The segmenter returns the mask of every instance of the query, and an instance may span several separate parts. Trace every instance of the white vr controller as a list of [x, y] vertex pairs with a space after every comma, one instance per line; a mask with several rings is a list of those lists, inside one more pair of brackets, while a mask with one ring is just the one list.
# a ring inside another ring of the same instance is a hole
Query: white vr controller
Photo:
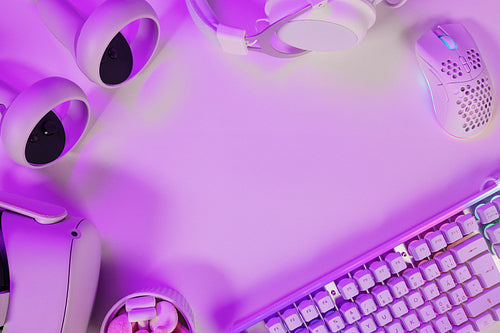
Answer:
[[0, 293], [0, 325], [3, 333], [35, 332], [40, 333], [86, 333], [97, 288], [100, 267], [101, 249], [98, 231], [92, 223], [85, 219], [68, 216], [64, 208], [35, 200], [0, 192], [1, 235], [0, 239], [2, 262], [2, 289]]
[[19, 164], [33, 168], [41, 168], [52, 164], [71, 150], [78, 142], [86, 130], [90, 116], [89, 105], [85, 93], [73, 82], [60, 77], [49, 77], [35, 83], [20, 93], [14, 88], [4, 82], [0, 81], [0, 111], [1, 115], [0, 134], [6, 152], [13, 160]]
[[104, 87], [117, 87], [134, 77], [145, 67], [150, 60], [159, 42], [160, 28], [157, 15], [151, 6], [145, 0], [107, 0], [95, 9], [89, 16], [85, 17], [66, 0], [38, 0], [37, 5], [40, 17], [47, 27], [75, 58], [77, 64], [83, 73], [91, 80]]
[[[66, 0], [38, 0], [37, 5], [41, 18], [50, 30], [68, 49], [75, 58], [80, 69], [93, 81], [104, 87], [116, 87], [128, 81], [140, 72], [150, 60], [158, 44], [160, 29], [157, 15], [151, 6], [144, 0], [107, 0], [95, 9], [89, 17], [85, 18]], [[34, 84], [20, 93], [6, 82], [0, 82], [0, 112], [1, 116], [0, 135], [7, 154], [19, 164], [33, 168], [42, 168], [50, 165], [69, 152], [78, 142], [86, 130], [90, 116], [89, 104], [85, 93], [74, 83], [66, 79], [58, 77], [50, 77]]]

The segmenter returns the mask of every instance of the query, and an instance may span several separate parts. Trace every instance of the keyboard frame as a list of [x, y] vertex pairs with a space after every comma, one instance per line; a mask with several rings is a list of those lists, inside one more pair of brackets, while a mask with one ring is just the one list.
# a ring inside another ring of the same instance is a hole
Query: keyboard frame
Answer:
[[[334, 270], [291, 292], [282, 298], [241, 319], [236, 321], [228, 333], [244, 333], [248, 329], [260, 322], [265, 320], [298, 301], [333, 282], [363, 265], [380, 256], [413, 239], [427, 230], [446, 221], [451, 218], [462, 213], [465, 210], [473, 207], [489, 197], [497, 193], [500, 197], [500, 179], [489, 179], [496, 184], [486, 188], [477, 193], [470, 196], [448, 209], [427, 219], [413, 227], [391, 238], [386, 242], [369, 250], [364, 254], [357, 257], [339, 266]], [[498, 266], [500, 261], [495, 260]]]

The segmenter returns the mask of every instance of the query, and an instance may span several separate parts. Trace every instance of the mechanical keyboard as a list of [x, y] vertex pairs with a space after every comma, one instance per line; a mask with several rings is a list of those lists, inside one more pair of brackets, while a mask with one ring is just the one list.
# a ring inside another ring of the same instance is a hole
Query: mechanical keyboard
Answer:
[[231, 330], [232, 333], [370, 333], [435, 332], [439, 333], [500, 332], [500, 180], [495, 180], [494, 185], [468, 198], [442, 213], [421, 223], [329, 273], [323, 276], [235, 324]]

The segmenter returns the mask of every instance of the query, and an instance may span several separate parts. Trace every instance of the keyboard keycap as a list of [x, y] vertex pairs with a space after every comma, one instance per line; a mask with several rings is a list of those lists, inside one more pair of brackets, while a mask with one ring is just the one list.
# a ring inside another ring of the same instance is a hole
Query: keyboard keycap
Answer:
[[478, 234], [451, 248], [450, 251], [453, 255], [457, 263], [464, 263], [469, 260], [488, 249], [487, 244], [484, 238], [479, 234]]
[[441, 295], [431, 301], [432, 304], [436, 313], [441, 314], [442, 314], [450, 310], [451, 310], [452, 307], [446, 295], [447, 294], [441, 294]]
[[494, 261], [490, 253], [488, 252], [466, 263], [472, 273], [478, 277], [481, 284], [483, 288], [489, 288], [495, 285], [500, 282], [500, 274]]
[[312, 322], [311, 323], [309, 326], [310, 332], [313, 333], [328, 333], [328, 330], [322, 320], [316, 320]]
[[427, 282], [421, 289], [422, 292], [426, 300], [431, 300], [439, 295], [439, 291], [437, 286], [435, 282], [433, 281], [431, 282]]
[[358, 306], [362, 314], [366, 316], [372, 313], [377, 310], [377, 307], [375, 303], [374, 298], [371, 294], [362, 294], [356, 298], [356, 303]]
[[452, 326], [448, 318], [444, 315], [441, 315], [432, 321], [432, 322], [435, 329], [437, 333], [444, 333], [449, 332], [452, 328]]
[[491, 227], [485, 229], [487, 235], [491, 243], [500, 243], [500, 224], [496, 224]]
[[385, 258], [385, 260], [393, 274], [397, 274], [403, 271], [407, 268], [407, 265], [402, 256], [400, 253], [389, 253]]
[[450, 321], [453, 325], [458, 326], [466, 322], [467, 322], [468, 319], [466, 314], [462, 307], [453, 307], [447, 314]]
[[463, 286], [458, 285], [447, 293], [449, 299], [451, 304], [455, 305], [459, 305], [466, 301], [468, 299], [462, 287]]
[[433, 324], [424, 324], [418, 329], [418, 333], [435, 333], [435, 331], [432, 325]]
[[302, 325], [302, 322], [295, 308], [293, 308], [286, 310], [282, 315], [282, 317], [286, 325], [290, 331], [292, 331], [298, 328]]
[[398, 299], [400, 300], [395, 300], [393, 303], [389, 304], [389, 308], [393, 317], [395, 318], [399, 318], [409, 312], [409, 310], [404, 300], [402, 299]]
[[270, 333], [285, 333], [287, 332], [280, 318], [278, 317], [274, 317], [267, 321], [267, 322], [265, 325], [266, 327]]
[[482, 315], [476, 318], [470, 318], [470, 322], [472, 323], [473, 328], [477, 331], [481, 331], [486, 329], [492, 326], [494, 323], [491, 313], [487, 312]]
[[468, 297], [473, 297], [479, 294], [483, 291], [483, 289], [478, 279], [474, 276], [473, 278], [469, 280], [462, 284], [463, 287]]
[[345, 328], [345, 323], [343, 319], [338, 311], [332, 311], [334, 312], [330, 312], [324, 317], [325, 321], [329, 328], [332, 333], [334, 333], [338, 332], [344, 328]]
[[367, 316], [369, 317], [364, 317], [359, 320], [358, 323], [358, 328], [360, 329], [361, 333], [370, 333], [374, 332], [377, 328], [377, 326], [375, 323], [375, 322], [371, 316]]
[[410, 309], [415, 309], [423, 304], [424, 302], [423, 298], [421, 294], [418, 290], [417, 290], [410, 292], [405, 298]]
[[425, 282], [423, 278], [419, 269], [417, 268], [413, 268], [406, 270], [403, 274], [403, 276], [408, 285], [410, 289], [415, 289], [423, 285]]
[[500, 321], [500, 305], [494, 307], [489, 311], [491, 311], [493, 319], [496, 321]]
[[299, 303], [297, 307], [299, 310], [303, 318], [306, 322], [309, 322], [318, 317], [318, 313], [315, 306], [314, 305], [312, 300], [308, 299]]
[[376, 282], [382, 282], [390, 278], [391, 274], [389, 269], [386, 263], [381, 261], [377, 261], [370, 264], [369, 268], [370, 270], [373, 274]]
[[334, 308], [334, 304], [332, 299], [327, 291], [322, 291], [318, 293], [313, 297], [313, 298], [321, 313], [325, 313], [329, 311]]
[[393, 298], [387, 286], [380, 286], [380, 285], [375, 287], [372, 291], [372, 295], [374, 296], [378, 306], [382, 307], [392, 302]]
[[474, 298], [470, 299], [462, 305], [464, 309], [469, 317], [476, 317], [483, 312], [499, 304], [500, 302], [500, 286], [496, 286], [486, 291], [480, 295]]
[[369, 289], [375, 285], [375, 281], [372, 274], [369, 270], [363, 269], [365, 270], [360, 270], [356, 272], [353, 276], [354, 278], [358, 284], [359, 288], [361, 291], [365, 291]]
[[451, 273], [454, 278], [456, 283], [462, 283], [470, 279], [472, 276], [467, 266], [463, 265], [456, 265], [458, 266], [454, 269], [453, 269]]
[[497, 196], [491, 200], [491, 203], [495, 206], [498, 211], [500, 211], [500, 196]]
[[383, 326], [387, 324], [392, 321], [393, 318], [392, 317], [389, 310], [386, 308], [381, 308], [373, 314], [373, 316], [378, 326]]
[[477, 230], [479, 229], [478, 223], [474, 216], [470, 214], [466, 214], [457, 218], [455, 221], [459, 227], [461, 231], [464, 236], [472, 233]]
[[441, 292], [445, 292], [454, 288], [456, 284], [455, 283], [450, 273], [445, 273], [436, 279], [437, 284]]
[[441, 226], [440, 230], [443, 235], [443, 236], [448, 244], [454, 243], [456, 241], [462, 238], [462, 233], [457, 223], [456, 222], [452, 222]]
[[447, 245], [446, 241], [440, 231], [433, 231], [433, 232], [426, 234], [424, 238], [426, 241], [432, 253], [437, 252], [442, 249], [446, 247]]
[[416, 309], [418, 316], [422, 322], [426, 323], [430, 321], [436, 317], [436, 313], [430, 303], [426, 302], [424, 305]]
[[435, 261], [432, 259], [433, 260], [426, 261], [419, 264], [419, 268], [423, 276], [427, 281], [431, 281], [440, 276], [440, 272]]
[[337, 285], [339, 290], [344, 299], [348, 300], [353, 298], [359, 294], [359, 290], [354, 279], [350, 278], [343, 278]]
[[385, 332], [390, 333], [404, 333], [404, 329], [403, 328], [400, 320], [399, 319], [395, 319], [390, 323], [385, 326]]
[[357, 326], [355, 325], [351, 325], [347, 326], [343, 332], [344, 333], [360, 333], [360, 332]]
[[416, 240], [411, 242], [408, 246], [408, 250], [415, 260], [418, 261], [422, 260], [430, 256], [431, 252], [425, 240], [423, 239], [419, 239], [421, 240]]
[[420, 322], [416, 314], [415, 310], [411, 310], [407, 315], [402, 317], [401, 321], [406, 331], [411, 331], [419, 327], [420, 326]]
[[355, 303], [353, 303], [347, 302], [349, 303], [344, 303], [340, 308], [340, 312], [341, 312], [345, 320], [348, 324], [352, 324], [357, 321], [361, 318], [361, 315], [358, 308]]
[[493, 244], [493, 250], [494, 252], [497, 256], [497, 258], [500, 258], [500, 244]]
[[499, 214], [495, 206], [491, 203], [487, 203], [485, 204], [477, 207], [476, 209], [476, 213], [481, 223], [484, 224], [490, 223], [499, 217]]
[[455, 327], [453, 328], [453, 332], [456, 333], [475, 333], [473, 328], [471, 324], [468, 322], [461, 325], [462, 326]]
[[441, 272], [448, 272], [456, 267], [457, 265], [453, 257], [450, 252], [444, 252], [435, 256], [434, 259], [438, 267]]
[[390, 278], [387, 282], [388, 287], [389, 287], [394, 298], [400, 298], [407, 294], [408, 294], [409, 291], [407, 286], [403, 278], [401, 277], [392, 277], [394, 278]]

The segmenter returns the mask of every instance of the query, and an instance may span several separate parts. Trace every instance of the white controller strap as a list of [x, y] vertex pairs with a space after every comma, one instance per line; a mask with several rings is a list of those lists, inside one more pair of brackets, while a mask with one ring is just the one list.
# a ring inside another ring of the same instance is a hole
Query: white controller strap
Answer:
[[7, 210], [29, 217], [42, 224], [53, 224], [62, 221], [68, 214], [65, 208], [37, 200], [24, 197], [1, 191], [0, 192], [0, 208]]

